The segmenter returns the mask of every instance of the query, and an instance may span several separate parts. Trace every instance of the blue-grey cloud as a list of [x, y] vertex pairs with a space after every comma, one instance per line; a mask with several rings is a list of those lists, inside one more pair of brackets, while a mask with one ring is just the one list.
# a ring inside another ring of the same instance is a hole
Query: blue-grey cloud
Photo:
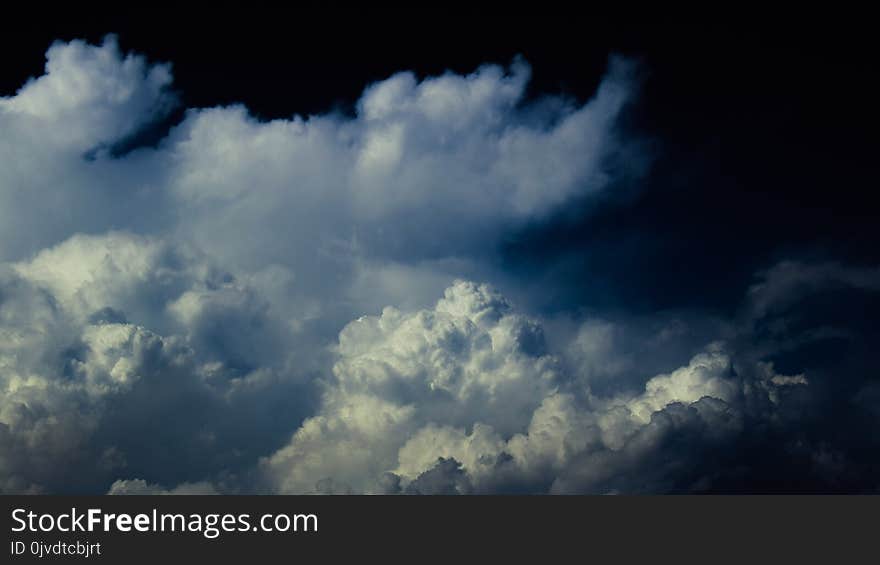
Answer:
[[620, 144], [613, 134], [616, 117], [633, 93], [633, 66], [615, 59], [594, 98], [584, 105], [522, 101], [531, 69], [520, 59], [507, 68], [488, 64], [465, 76], [450, 73], [421, 80], [406, 71], [366, 87], [353, 118], [331, 113], [262, 123], [240, 106], [190, 109], [157, 146], [113, 150], [166, 116], [176, 105], [170, 66], [122, 52], [113, 36], [97, 46], [82, 42], [56, 43], [47, 51], [45, 72], [0, 101], [0, 221], [2, 378], [3, 490], [89, 491], [125, 477], [165, 485], [209, 479], [240, 487], [260, 456], [270, 456], [312, 411], [322, 382], [330, 378], [337, 332], [351, 319], [389, 304], [425, 306], [457, 276], [486, 271], [479, 258], [491, 252], [506, 228], [542, 216], [571, 199], [599, 191], [607, 185], [602, 163]]
[[[802, 483], [812, 488], [869, 489], [875, 461], [864, 454], [873, 444], [862, 434], [841, 441], [841, 429], [878, 429], [876, 378], [858, 373], [871, 353], [863, 338], [873, 330], [856, 316], [834, 316], [828, 305], [869, 304], [880, 288], [876, 268], [788, 260], [761, 272], [732, 316], [685, 310], [629, 315], [615, 311], [541, 310], [558, 288], [572, 286], [563, 271], [544, 272], [537, 287], [501, 259], [503, 246], [566, 210], [612, 193], [621, 179], [646, 172], [642, 145], [618, 127], [638, 92], [638, 67], [613, 57], [593, 97], [584, 103], [548, 96], [525, 99], [531, 69], [524, 60], [421, 79], [406, 71], [366, 86], [351, 117], [335, 112], [262, 122], [241, 105], [188, 109], [154, 147], [129, 143], [176, 107], [171, 67], [124, 53], [111, 36], [100, 45], [56, 43], [47, 51], [46, 71], [0, 103], [0, 490], [7, 492], [191, 493], [196, 492], [445, 493], [506, 492], [647, 492], [748, 489], [794, 465], [810, 464]], [[853, 407], [845, 427], [824, 427], [823, 415], [840, 406]], [[809, 358], [818, 347], [842, 352], [837, 363]], [[728, 453], [764, 453], [730, 470]], [[845, 482], [832, 474], [836, 464], [846, 466]], [[790, 453], [787, 465], [768, 455]]]

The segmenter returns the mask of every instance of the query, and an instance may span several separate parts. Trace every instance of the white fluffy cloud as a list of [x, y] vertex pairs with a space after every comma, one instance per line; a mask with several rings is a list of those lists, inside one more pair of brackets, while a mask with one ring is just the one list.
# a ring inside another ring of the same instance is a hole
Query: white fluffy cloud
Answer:
[[335, 384], [326, 394], [323, 413], [306, 421], [289, 446], [271, 457], [266, 466], [284, 491], [309, 491], [322, 479], [328, 478], [362, 491], [383, 472], [392, 470], [397, 450], [415, 431], [428, 424], [462, 427], [473, 425], [474, 413], [479, 413], [483, 424], [508, 434], [525, 427], [532, 413], [546, 394], [556, 386], [557, 374], [554, 359], [546, 354], [540, 329], [534, 322], [513, 313], [504, 298], [484, 285], [460, 282], [449, 288], [434, 309], [408, 314], [387, 307], [379, 317], [363, 317], [347, 325], [338, 338], [340, 359], [334, 367]]
[[[353, 302], [363, 298], [355, 283], [369, 277], [393, 278], [396, 283], [383, 285], [380, 303], [401, 303], [424, 283], [427, 276], [443, 276], [445, 284], [463, 274], [460, 263], [445, 261], [490, 253], [504, 229], [548, 213], [570, 199], [599, 191], [608, 183], [603, 161], [622, 145], [613, 132], [616, 118], [633, 91], [633, 65], [615, 58], [593, 99], [584, 105], [535, 102], [524, 107], [523, 97], [530, 73], [527, 63], [518, 60], [507, 69], [489, 64], [464, 77], [450, 73], [421, 80], [405, 72], [367, 87], [353, 117], [331, 114], [259, 122], [240, 106], [192, 109], [156, 148], [142, 148], [114, 158], [108, 149], [167, 112], [172, 103], [170, 67], [148, 64], [142, 57], [121, 54], [112, 36], [98, 47], [78, 41], [54, 44], [47, 54], [46, 72], [0, 103], [0, 260], [23, 260], [78, 233], [97, 234], [116, 228], [187, 244], [209, 255], [235, 275], [283, 276], [294, 282], [285, 291], [289, 316], [332, 319], [333, 333], [361, 310]], [[433, 270], [412, 267], [431, 261]]]
[[[251, 285], [215, 268], [201, 255], [184, 253], [159, 240], [112, 231], [100, 236], [77, 236], [28, 260], [4, 266], [0, 280], [0, 415], [4, 466], [0, 467], [0, 479], [9, 491], [91, 487], [130, 469], [162, 477], [164, 472], [150, 463], [154, 460], [164, 465], [182, 457], [205, 458], [208, 467], [224, 464], [230, 467], [250, 465], [247, 446], [260, 445], [257, 454], [269, 449], [281, 432], [270, 427], [280, 412], [295, 422], [305, 402], [300, 396], [306, 375], [293, 369], [297, 348], [284, 346], [295, 341], [293, 328], [273, 315]], [[256, 442], [249, 434], [260, 434]]]
[[[597, 398], [576, 379], [560, 373], [561, 362], [545, 348], [541, 325], [515, 312], [503, 297], [487, 286], [458, 281], [432, 309], [406, 313], [388, 307], [380, 316], [364, 317], [350, 323], [339, 336], [339, 360], [319, 414], [306, 420], [287, 446], [262, 462], [265, 479], [282, 492], [319, 492], [331, 485], [336, 492], [386, 492], [389, 474], [396, 490], [424, 492], [423, 479], [463, 492], [495, 490], [500, 483], [567, 490], [566, 476], [575, 466], [579, 475], [597, 461], [634, 466], [660, 448], [663, 438], [677, 429], [678, 405], [692, 409], [685, 421], [706, 420], [706, 437], [738, 431], [741, 396], [749, 392], [764, 395], [775, 387], [805, 385], [804, 378], [777, 376], [768, 365], [761, 366], [760, 387], [752, 387], [734, 372], [732, 361], [721, 344], [711, 344], [685, 366], [647, 381], [641, 394]], [[591, 491], [613, 470], [598, 468], [592, 483], [579, 478], [578, 487]]]
[[[96, 48], [81, 41], [54, 44], [48, 49], [44, 76], [30, 81], [14, 96], [1, 101], [4, 112], [4, 122], [32, 140], [38, 135], [40, 144], [52, 140], [53, 149], [78, 147], [82, 150], [92, 149], [94, 144], [116, 142], [133, 133], [141, 126], [167, 112], [172, 101], [166, 90], [172, 80], [168, 65], [148, 65], [143, 57], [130, 54], [123, 56], [114, 37], [108, 37], [101, 47]], [[63, 123], [65, 128], [56, 128]]]

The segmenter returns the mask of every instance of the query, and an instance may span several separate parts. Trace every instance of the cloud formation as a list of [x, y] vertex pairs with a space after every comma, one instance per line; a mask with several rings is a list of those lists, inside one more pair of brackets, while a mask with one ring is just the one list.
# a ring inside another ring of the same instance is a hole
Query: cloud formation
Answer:
[[634, 473], [664, 449], [669, 438], [685, 432], [704, 442], [723, 441], [742, 432], [748, 398], [753, 402], [776, 402], [781, 388], [807, 386], [805, 377], [778, 375], [766, 364], [744, 376], [735, 371], [732, 359], [721, 344], [710, 344], [679, 369], [648, 379], [640, 393], [596, 398], [587, 383], [562, 372], [562, 362], [548, 351], [540, 323], [514, 312], [508, 302], [489, 286], [460, 281], [451, 286], [434, 308], [405, 314], [390, 307], [377, 317], [364, 317], [349, 324], [339, 336], [339, 360], [334, 367], [335, 381], [327, 391], [319, 414], [306, 420], [287, 446], [262, 462], [263, 471], [275, 490], [288, 493], [317, 492], [331, 485], [333, 492], [428, 492], [490, 492], [508, 490], [566, 492], [595, 491], [621, 474]]
[[[163, 121], [177, 105], [170, 66], [121, 52], [113, 36], [101, 44], [55, 43], [48, 51], [45, 72], [0, 103], [0, 491], [146, 493], [317, 492], [321, 493], [654, 492], [740, 488], [761, 466], [726, 472], [724, 456], [743, 447], [769, 451], [778, 445], [811, 462], [811, 478], [828, 483], [830, 463], [864, 456], [863, 443], [836, 444], [810, 410], [831, 399], [856, 405], [852, 425], [877, 426], [877, 383], [866, 377], [835, 387], [831, 368], [800, 361], [799, 351], [835, 340], [856, 343], [863, 328], [800, 306], [827, 291], [877, 294], [876, 269], [785, 261], [761, 274], [733, 320], [662, 313], [647, 321], [615, 313], [541, 312], [496, 255], [500, 244], [518, 230], [611, 189], [622, 155], [639, 157], [617, 124], [637, 94], [637, 66], [613, 57], [593, 97], [584, 103], [553, 96], [525, 97], [531, 70], [525, 60], [425, 78], [405, 71], [366, 87], [352, 116], [335, 113], [260, 122], [242, 106], [191, 108], [151, 147], [138, 136]], [[849, 465], [861, 489], [875, 461], [862, 458]], [[853, 349], [849, 357], [858, 368], [868, 349]]]
[[[45, 73], [0, 102], [0, 258], [2, 262], [2, 430], [4, 490], [88, 491], [111, 479], [133, 475], [164, 484], [237, 474], [281, 444], [307, 413], [334, 356], [331, 345], [345, 322], [388, 303], [408, 304], [431, 297], [461, 271], [473, 270], [507, 226], [543, 215], [566, 200], [603, 189], [602, 159], [614, 150], [613, 122], [632, 92], [632, 65], [616, 59], [593, 100], [582, 106], [561, 100], [522, 101], [530, 71], [524, 60], [505, 68], [487, 65], [464, 77], [450, 73], [421, 80], [405, 72], [367, 87], [353, 116], [332, 114], [259, 122], [240, 106], [189, 110], [155, 147], [137, 145], [138, 133], [163, 119], [176, 104], [170, 65], [149, 63], [143, 56], [122, 53], [112, 35], [99, 46], [79, 41], [55, 44], [47, 51]], [[71, 463], [76, 472], [59, 472], [59, 461]]]

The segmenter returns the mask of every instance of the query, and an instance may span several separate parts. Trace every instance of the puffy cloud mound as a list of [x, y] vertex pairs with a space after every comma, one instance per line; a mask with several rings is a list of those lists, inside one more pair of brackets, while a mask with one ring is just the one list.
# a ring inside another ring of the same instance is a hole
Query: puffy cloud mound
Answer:
[[285, 491], [309, 491], [322, 479], [329, 478], [361, 491], [368, 488], [366, 482], [393, 468], [390, 463], [403, 443], [415, 431], [429, 424], [463, 427], [472, 425], [477, 412], [492, 437], [495, 429], [509, 433], [526, 427], [531, 413], [557, 382], [555, 360], [546, 354], [540, 327], [530, 320], [511, 312], [508, 303], [488, 286], [460, 282], [449, 288], [434, 309], [408, 314], [387, 307], [379, 317], [363, 317], [347, 325], [338, 338], [340, 359], [333, 368], [336, 385], [327, 392], [321, 415], [308, 419], [287, 448], [272, 456], [267, 465]]
[[62, 123], [69, 127], [62, 129], [53, 129], [51, 138], [57, 146], [93, 148], [89, 144], [110, 143], [123, 139], [151, 120], [159, 118], [170, 109], [174, 99], [166, 92], [172, 81], [169, 65], [148, 65], [142, 56], [121, 54], [115, 36], [108, 36], [100, 47], [93, 47], [81, 41], [52, 44], [46, 55], [45, 76], [30, 80], [14, 97], [0, 100], [6, 119], [13, 127], [18, 126], [24, 133], [36, 133], [33, 128], [40, 125], [50, 128]]
[[649, 379], [640, 394], [597, 398], [581, 380], [562, 373], [560, 360], [547, 350], [541, 324], [515, 312], [504, 298], [488, 286], [459, 281], [449, 288], [432, 309], [406, 313], [387, 307], [380, 316], [360, 318], [346, 326], [339, 336], [339, 360], [319, 414], [306, 420], [287, 446], [262, 462], [265, 480], [282, 492], [491, 492], [497, 490], [601, 490], [620, 472], [633, 472], [663, 449], [668, 438], [687, 432], [706, 442], [725, 440], [742, 431], [746, 394], [765, 399], [775, 388], [807, 384], [803, 378], [776, 375], [766, 363], [756, 378], [740, 377], [721, 344], [712, 344], [676, 371]]
[[272, 427], [281, 413], [295, 421], [303, 406], [302, 376], [291, 372], [289, 359], [277, 345], [291, 339], [292, 330], [272, 315], [250, 286], [215, 268], [201, 256], [185, 254], [158, 240], [113, 231], [101, 236], [77, 236], [24, 262], [4, 266], [0, 276], [0, 424], [3, 459], [0, 475], [4, 491], [92, 490], [130, 469], [168, 483], [250, 466], [252, 458], [271, 449], [284, 435]]

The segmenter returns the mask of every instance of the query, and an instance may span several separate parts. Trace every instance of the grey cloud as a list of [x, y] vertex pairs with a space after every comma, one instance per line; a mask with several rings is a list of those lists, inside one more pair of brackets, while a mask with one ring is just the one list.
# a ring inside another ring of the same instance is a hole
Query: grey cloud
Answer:
[[794, 261], [782, 261], [761, 274], [759, 281], [750, 287], [748, 294], [748, 314], [755, 319], [770, 314], [775, 310], [783, 309], [807, 295], [815, 293], [824, 289], [845, 288], [870, 291], [880, 290], [880, 268], [848, 266], [833, 262], [809, 263]]
[[460, 463], [451, 458], [447, 459], [441, 457], [437, 459], [437, 464], [420, 475], [407, 486], [406, 494], [430, 495], [435, 494], [445, 495], [456, 494], [470, 494], [471, 488], [468, 477]]
[[116, 480], [111, 486], [107, 494], [112, 495], [205, 495], [218, 494], [213, 485], [205, 482], [195, 483], [185, 483], [176, 486], [170, 489], [166, 489], [156, 484], [150, 484], [143, 480], [139, 479], [133, 479], [129, 480]]

